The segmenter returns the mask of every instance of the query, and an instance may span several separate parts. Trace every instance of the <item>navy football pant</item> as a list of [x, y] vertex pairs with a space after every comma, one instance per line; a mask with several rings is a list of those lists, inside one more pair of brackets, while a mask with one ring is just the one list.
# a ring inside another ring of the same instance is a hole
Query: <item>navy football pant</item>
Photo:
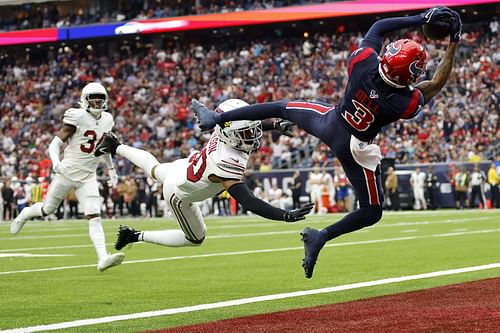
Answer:
[[354, 160], [350, 148], [351, 135], [341, 122], [340, 116], [334, 106], [318, 103], [299, 101], [284, 102], [285, 101], [257, 104], [231, 111], [223, 114], [223, 120], [249, 119], [253, 120], [271, 118], [275, 117], [292, 121], [308, 133], [320, 139], [327, 144], [339, 160], [358, 198], [361, 208], [352, 212], [336, 223], [329, 226], [322, 231], [327, 234], [328, 241], [343, 234], [358, 230], [364, 227], [370, 226], [379, 221], [382, 215], [382, 205], [384, 198], [381, 181], [380, 166], [374, 172], [363, 167]]

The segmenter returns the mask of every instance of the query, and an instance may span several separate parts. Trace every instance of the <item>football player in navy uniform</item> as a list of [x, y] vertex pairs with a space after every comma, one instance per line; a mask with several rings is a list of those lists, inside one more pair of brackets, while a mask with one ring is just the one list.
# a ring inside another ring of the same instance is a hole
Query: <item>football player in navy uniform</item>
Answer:
[[[378, 146], [371, 143], [383, 126], [401, 119], [409, 119], [415, 117], [422, 107], [438, 93], [446, 83], [453, 66], [455, 51], [460, 38], [462, 24], [458, 13], [446, 7], [434, 7], [418, 15], [383, 19], [374, 23], [361, 43], [360, 48], [353, 52], [348, 61], [348, 72], [349, 78], [344, 96], [337, 105], [300, 101], [280, 101], [253, 105], [222, 113], [212, 112], [196, 100], [191, 101], [190, 109], [196, 113], [201, 130], [209, 130], [217, 124], [243, 119], [255, 120], [275, 117], [290, 120], [309, 133], [319, 138], [331, 148], [341, 163], [358, 197], [360, 208], [348, 214], [339, 221], [321, 230], [306, 227], [301, 234], [304, 244], [305, 256], [302, 263], [306, 278], [311, 278], [318, 255], [326, 242], [339, 236], [374, 224], [381, 219], [383, 198], [379, 161], [382, 157]], [[381, 58], [378, 57], [382, 47], [385, 34], [399, 29], [420, 26], [426, 24], [438, 25], [450, 31], [450, 43], [431, 80], [416, 83], [417, 78], [426, 70], [427, 54], [422, 45], [404, 38], [390, 43]]]

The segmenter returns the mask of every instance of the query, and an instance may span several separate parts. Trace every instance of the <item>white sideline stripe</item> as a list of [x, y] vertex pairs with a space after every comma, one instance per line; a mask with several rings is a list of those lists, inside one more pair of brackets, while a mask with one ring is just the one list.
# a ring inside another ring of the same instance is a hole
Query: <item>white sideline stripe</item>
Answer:
[[493, 263], [484, 265], [437, 271], [413, 275], [388, 278], [378, 280], [355, 283], [324, 288], [260, 296], [210, 303], [201, 304], [190, 306], [151, 311], [89, 319], [85, 319], [58, 323], [5, 330], [0, 332], [9, 333], [25, 333], [54, 330], [92, 325], [108, 323], [127, 320], [148, 318], [213, 309], [263, 302], [306, 296], [337, 292], [342, 291], [382, 285], [444, 276], [473, 272], [491, 269], [500, 268], [500, 263]]
[[[122, 264], [128, 264], [145, 263], [167, 261], [175, 260], [192, 259], [212, 257], [239, 255], [252, 254], [298, 250], [303, 250], [303, 246], [298, 247], [292, 247], [241, 251], [231, 252], [213, 253], [184, 256], [166, 257], [128, 261], [123, 262]], [[498, 229], [490, 229], [465, 232], [457, 232], [441, 234], [437, 234], [424, 236], [413, 236], [384, 239], [360, 241], [327, 244], [325, 247], [334, 247], [358, 245], [380, 243], [396, 241], [401, 241], [432, 238], [441, 237], [449, 237], [465, 235], [500, 232], [500, 228]], [[28, 273], [72, 269], [92, 267], [95, 267], [95, 264], [86, 264], [88, 265], [68, 266], [25, 270], [0, 272], [0, 275], [7, 275], [21, 273]]]

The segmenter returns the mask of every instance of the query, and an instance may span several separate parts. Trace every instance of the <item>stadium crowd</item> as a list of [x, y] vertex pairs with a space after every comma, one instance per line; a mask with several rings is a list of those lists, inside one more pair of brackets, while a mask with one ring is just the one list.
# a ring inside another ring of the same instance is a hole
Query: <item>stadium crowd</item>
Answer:
[[147, 1], [127, 0], [114, 0], [105, 2], [105, 8], [96, 11], [89, 2], [83, 1], [62, 2], [28, 3], [21, 5], [9, 6], [5, 13], [0, 15], [0, 30], [8, 31], [56, 27], [64, 27], [76, 25], [104, 23], [133, 20], [154, 19], [190, 15], [200, 15], [212, 13], [222, 13], [249, 10], [258, 10], [289, 6], [338, 1], [340, 0], [263, 0], [225, 1], [227, 0], [209, 1], [151, 0]]
[[[0, 70], [0, 139], [0, 175], [6, 188], [17, 182], [25, 183], [29, 181], [44, 184], [51, 173], [46, 150], [55, 132], [60, 128], [63, 111], [76, 104], [84, 82], [99, 80], [107, 87], [110, 97], [109, 107], [115, 118], [115, 130], [125, 143], [148, 150], [165, 162], [187, 156], [192, 149], [200, 149], [209, 136], [199, 131], [187, 107], [191, 98], [195, 97], [210, 107], [228, 98], [240, 98], [250, 103], [284, 99], [314, 99], [335, 104], [342, 94], [347, 78], [346, 59], [362, 40], [359, 33], [313, 34], [307, 38], [291, 38], [272, 40], [257, 40], [241, 45], [218, 47], [168, 41], [164, 48], [156, 49], [150, 44], [137, 47], [126, 43], [110, 57], [99, 55], [92, 50], [57, 49], [49, 52], [49, 60], [41, 63], [20, 60], [4, 65]], [[415, 120], [401, 122], [387, 128], [377, 139], [385, 157], [393, 159], [398, 163], [475, 162], [486, 159], [485, 151], [499, 141], [499, 60], [497, 22], [477, 24], [464, 34], [453, 74], [444, 92], [429, 103]], [[249, 169], [265, 171], [281, 167], [312, 166], [316, 163], [322, 166], [332, 165], [331, 150], [298, 128], [293, 138], [279, 137], [274, 133], [266, 133], [259, 150], [251, 159]], [[111, 201], [118, 207], [129, 204], [129, 212], [139, 212], [131, 197], [140, 197], [139, 203], [146, 203], [145, 192], [158, 192], [144, 178], [144, 185], [137, 181], [135, 195], [123, 193]], [[440, 43], [425, 43], [417, 32], [408, 31], [406, 36], [423, 42], [430, 54], [427, 77], [433, 72], [444, 49]], [[123, 176], [122, 182], [135, 182], [129, 175], [135, 172], [131, 164], [122, 159], [117, 159], [118, 173]]]

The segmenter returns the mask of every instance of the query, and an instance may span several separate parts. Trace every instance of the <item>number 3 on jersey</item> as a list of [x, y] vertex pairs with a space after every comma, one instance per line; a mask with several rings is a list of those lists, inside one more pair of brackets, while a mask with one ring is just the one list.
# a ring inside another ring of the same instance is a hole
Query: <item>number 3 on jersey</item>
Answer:
[[207, 165], [206, 162], [207, 156], [205, 147], [201, 151], [191, 156], [187, 170], [187, 179], [192, 182], [198, 182], [202, 177]]
[[357, 110], [352, 114], [345, 111], [342, 114], [343, 118], [354, 128], [359, 131], [365, 131], [369, 128], [370, 124], [374, 122], [375, 118], [373, 114], [369, 109], [359, 102], [355, 100], [351, 100]]

